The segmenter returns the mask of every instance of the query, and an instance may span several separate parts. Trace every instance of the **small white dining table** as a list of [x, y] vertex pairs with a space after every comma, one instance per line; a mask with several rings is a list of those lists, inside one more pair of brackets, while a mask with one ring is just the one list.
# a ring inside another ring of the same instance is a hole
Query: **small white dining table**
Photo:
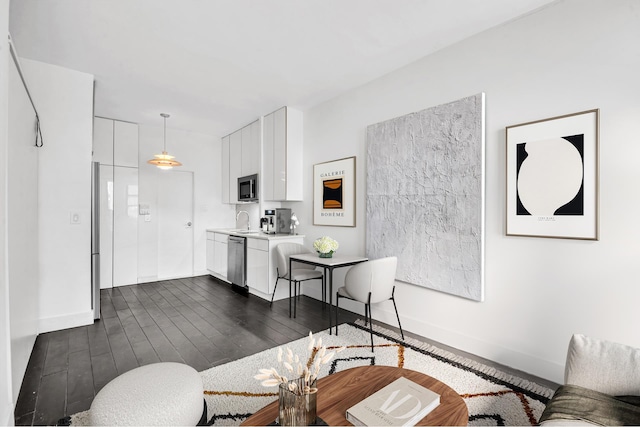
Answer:
[[[322, 258], [316, 254], [309, 253], [303, 254], [291, 255], [289, 259], [289, 271], [292, 271], [292, 262], [299, 262], [317, 266], [323, 268], [323, 293], [327, 283], [329, 287], [329, 316], [330, 320], [329, 325], [330, 335], [332, 331], [333, 326], [332, 321], [333, 320], [332, 313], [333, 307], [332, 303], [333, 291], [333, 270], [336, 268], [345, 267], [368, 261], [368, 257], [348, 255], [335, 254], [330, 258]], [[291, 317], [291, 298], [289, 308]], [[294, 302], [294, 318], [295, 316], [295, 300]], [[323, 294], [323, 301], [325, 296]]]

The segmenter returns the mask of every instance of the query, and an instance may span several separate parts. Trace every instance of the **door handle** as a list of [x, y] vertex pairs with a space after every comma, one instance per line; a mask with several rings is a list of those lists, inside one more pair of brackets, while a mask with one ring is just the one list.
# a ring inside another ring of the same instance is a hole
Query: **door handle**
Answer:
[[191, 227], [192, 226], [192, 222], [190, 221], [186, 223], [187, 228], [188, 227]]

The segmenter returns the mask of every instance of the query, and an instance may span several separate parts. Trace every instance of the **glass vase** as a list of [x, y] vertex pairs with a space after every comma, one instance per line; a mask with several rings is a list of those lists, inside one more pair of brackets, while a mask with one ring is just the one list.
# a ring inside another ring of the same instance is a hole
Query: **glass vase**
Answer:
[[316, 404], [317, 392], [314, 381], [311, 392], [304, 393], [304, 378], [300, 378], [279, 385], [279, 415], [278, 424], [282, 426], [309, 426], [316, 424]]
[[322, 258], [332, 258], [333, 252], [334, 251], [332, 251], [325, 253], [319, 252], [319, 257]]

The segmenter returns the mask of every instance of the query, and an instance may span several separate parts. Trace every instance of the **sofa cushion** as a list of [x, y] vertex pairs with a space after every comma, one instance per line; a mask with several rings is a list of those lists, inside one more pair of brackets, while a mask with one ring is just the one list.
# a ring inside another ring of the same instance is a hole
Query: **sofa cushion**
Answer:
[[565, 384], [571, 384], [576, 385], [611, 395], [640, 395], [640, 349], [616, 343], [596, 339], [575, 333], [572, 338], [568, 350], [565, 371]]
[[619, 398], [578, 386], [570, 385], [565, 385], [558, 388], [553, 397], [546, 407], [539, 421], [540, 424], [549, 425], [565, 425], [573, 423], [590, 424], [609, 426], [624, 425], [640, 425], [640, 407], [633, 403], [638, 403], [638, 399], [634, 396]]

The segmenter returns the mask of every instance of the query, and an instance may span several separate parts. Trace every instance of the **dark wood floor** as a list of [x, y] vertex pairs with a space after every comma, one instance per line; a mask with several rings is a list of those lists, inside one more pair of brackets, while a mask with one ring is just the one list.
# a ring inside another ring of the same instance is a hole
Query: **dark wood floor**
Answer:
[[[316, 332], [328, 328], [329, 314], [321, 302], [304, 296], [299, 300], [296, 320], [288, 317], [288, 300], [276, 301], [270, 309], [269, 302], [255, 296], [245, 296], [233, 291], [230, 286], [207, 276], [196, 277], [115, 288], [101, 291], [101, 307], [102, 319], [92, 325], [38, 335], [27, 369], [15, 410], [15, 425], [54, 425], [60, 418], [89, 408], [94, 397], [101, 388], [116, 376], [136, 367], [156, 362], [176, 361], [188, 364], [199, 371], [234, 360], [307, 336], [310, 330]], [[342, 310], [340, 321], [353, 321], [359, 316]]]
[[[22, 385], [15, 412], [15, 425], [54, 425], [60, 418], [89, 408], [96, 393], [116, 376], [136, 367], [154, 362], [175, 361], [188, 364], [199, 371], [231, 361], [307, 336], [310, 330], [316, 332], [328, 328], [329, 314], [323, 303], [308, 297], [300, 297], [296, 320], [288, 317], [288, 299], [275, 302], [270, 309], [269, 302], [255, 296], [245, 296], [234, 292], [228, 284], [224, 284], [208, 276], [196, 277], [115, 288], [101, 291], [101, 307], [102, 319], [92, 325], [42, 334], [37, 338]], [[405, 335], [549, 387], [556, 388], [557, 384], [510, 368], [405, 331]], [[360, 316], [341, 309], [340, 322], [351, 322]], [[387, 328], [398, 330], [393, 326], [383, 324]]]

